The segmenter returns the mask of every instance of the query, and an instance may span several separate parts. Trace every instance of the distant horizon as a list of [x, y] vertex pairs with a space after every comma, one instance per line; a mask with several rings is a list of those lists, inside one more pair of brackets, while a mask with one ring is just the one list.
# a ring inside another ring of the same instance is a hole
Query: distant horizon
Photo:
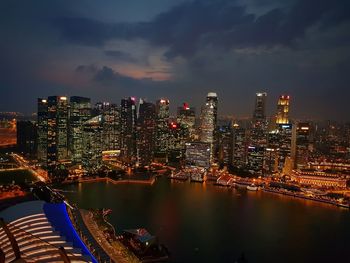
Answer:
[[[91, 99], [91, 103], [92, 109], [98, 102], [106, 102], [120, 106], [120, 100], [123, 98], [131, 97], [135, 97], [138, 105], [139, 99], [143, 99], [149, 102], [155, 103], [157, 99], [165, 98], [169, 99], [170, 103], [170, 113], [172, 117], [175, 117], [177, 112], [177, 108], [182, 106], [185, 102], [189, 104], [190, 107], [194, 107], [196, 111], [196, 119], [200, 114], [201, 107], [205, 102], [206, 92], [203, 96], [202, 104], [198, 106], [191, 104], [191, 101], [187, 100], [175, 105], [172, 102], [172, 100], [165, 96], [161, 96], [152, 100], [144, 97], [140, 97], [133, 95], [122, 97], [120, 98], [119, 102], [114, 101], [110, 100], [98, 100], [94, 101], [94, 99], [90, 97], [82, 95], [68, 95], [66, 94], [42, 96], [37, 98], [46, 98], [50, 96], [65, 96], [69, 98], [74, 96], [83, 97]], [[290, 121], [315, 121], [319, 122], [328, 121], [334, 121], [342, 123], [346, 123], [350, 122], [350, 119], [322, 118], [318, 117], [302, 116], [293, 117], [293, 97], [291, 97], [290, 112]], [[220, 94], [218, 94], [218, 98], [219, 102], [218, 107], [218, 114], [219, 120], [224, 120], [229, 118], [235, 120], [248, 120], [252, 118], [254, 106], [254, 92], [251, 103], [252, 108], [250, 114], [246, 113], [246, 114], [237, 115], [233, 113], [226, 113], [224, 114], [220, 112]], [[269, 119], [274, 118], [277, 110], [277, 101], [278, 97], [276, 97], [276, 101], [271, 106], [268, 91], [267, 93], [266, 118]], [[28, 112], [5, 110], [0, 110], [0, 114], [7, 113], [17, 113], [22, 114], [23, 117], [32, 117], [37, 113], [35, 108], [33, 112]], [[36, 100], [34, 104], [36, 108]]]

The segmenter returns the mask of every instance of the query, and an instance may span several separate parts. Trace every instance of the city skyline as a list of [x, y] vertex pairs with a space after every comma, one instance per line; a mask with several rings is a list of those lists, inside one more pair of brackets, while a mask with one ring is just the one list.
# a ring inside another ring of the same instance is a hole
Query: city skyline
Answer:
[[0, 0], [0, 218], [0, 262], [90, 262], [94, 263], [191, 262], [249, 263], [256, 262], [344, 262], [349, 260], [348, 246], [350, 234], [350, 73], [350, 0], [73, 0], [38, 0], [34, 1]]
[[34, 5], [27, 3], [6, 2], [1, 10], [2, 34], [6, 40], [1, 45], [1, 86], [0, 111], [20, 111], [28, 114], [35, 111], [35, 105], [26, 102], [41, 96], [60, 94], [67, 96], [79, 95], [94, 98], [98, 101], [115, 101], [133, 94], [154, 101], [159, 97], [166, 97], [175, 105], [191, 100], [191, 105], [199, 109], [201, 105], [201, 95], [214, 89], [222, 99], [218, 110], [219, 116], [226, 112], [238, 117], [251, 117], [252, 94], [259, 91], [268, 92], [267, 115], [275, 111], [274, 101], [282, 94], [290, 94], [293, 106], [289, 115], [302, 119], [331, 119], [348, 121], [349, 77], [347, 73], [350, 67], [349, 30], [350, 7], [347, 1], [273, 1], [184, 1], [178, 2], [153, 0], [146, 4], [141, 1], [132, 1], [125, 3], [118, 1], [101, 3], [91, 2], [85, 3], [77, 2], [73, 4], [65, 1], [38, 2]]

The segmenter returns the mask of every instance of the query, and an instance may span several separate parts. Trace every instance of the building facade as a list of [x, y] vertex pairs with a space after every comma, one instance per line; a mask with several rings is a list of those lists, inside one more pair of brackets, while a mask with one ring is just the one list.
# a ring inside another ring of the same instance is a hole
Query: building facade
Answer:
[[82, 139], [83, 141], [83, 126], [85, 122], [91, 118], [91, 102], [90, 98], [81, 97], [75, 96], [70, 97], [69, 121], [69, 146], [71, 159], [73, 163], [79, 164], [82, 162], [83, 146]]
[[120, 122], [121, 128], [121, 154], [125, 162], [126, 162], [132, 165], [136, 162], [136, 123], [137, 119], [136, 110], [136, 100], [134, 97], [130, 97], [121, 100], [121, 113], [120, 117], [121, 123]]
[[169, 125], [168, 127], [169, 119], [169, 100], [167, 99], [161, 99], [156, 101], [156, 135], [155, 152], [155, 156], [159, 161], [163, 162], [167, 162], [168, 145], [169, 133]]
[[65, 161], [69, 158], [68, 149], [68, 102], [67, 97], [63, 96], [49, 96], [47, 101], [48, 105], [48, 113], [47, 124], [48, 128], [47, 133], [47, 164], [49, 168], [54, 167], [59, 163]]
[[47, 157], [48, 135], [48, 104], [47, 99], [39, 98], [37, 100], [37, 145], [38, 143], [37, 150], [37, 158], [39, 163], [45, 166], [47, 166]]
[[149, 166], [153, 161], [154, 156], [155, 140], [156, 121], [156, 117], [155, 104], [147, 102], [142, 99], [140, 99], [139, 107], [139, 111], [137, 123], [137, 162], [138, 166]]

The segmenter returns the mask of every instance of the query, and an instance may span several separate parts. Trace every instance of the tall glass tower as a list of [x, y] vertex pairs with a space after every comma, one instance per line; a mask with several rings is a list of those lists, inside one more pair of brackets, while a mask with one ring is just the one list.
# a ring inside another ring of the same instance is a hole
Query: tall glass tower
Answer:
[[200, 136], [201, 143], [202, 142], [209, 143], [210, 145], [211, 150], [210, 161], [212, 162], [215, 156], [216, 150], [216, 135], [217, 113], [217, 109], [218, 101], [217, 94], [213, 92], [209, 92], [207, 96], [205, 105], [202, 108], [201, 113]]
[[155, 133], [155, 124], [156, 120], [155, 105], [152, 103], [147, 102], [142, 99], [140, 99], [139, 107], [139, 111], [137, 123], [137, 162], [139, 166], [147, 166], [151, 164], [153, 160], [154, 155]]
[[288, 124], [289, 122], [289, 104], [290, 96], [288, 95], [281, 95], [278, 100], [277, 109], [276, 124]]
[[83, 141], [83, 124], [91, 118], [91, 102], [90, 98], [81, 97], [75, 96], [70, 97], [69, 121], [69, 146], [72, 162], [79, 164], [82, 162], [83, 146], [82, 139]]
[[156, 105], [156, 147], [155, 156], [156, 156], [158, 160], [167, 162], [168, 141], [169, 135], [169, 129], [168, 125], [169, 119], [169, 101], [170, 100], [162, 98], [164, 99], [157, 100]]
[[130, 98], [125, 98], [121, 100], [121, 114], [120, 118], [121, 122], [121, 152], [123, 159], [131, 164], [134, 164], [136, 160], [136, 123], [137, 119], [136, 112], [136, 101], [135, 97], [128, 97]]
[[49, 96], [47, 101], [48, 103], [48, 135], [47, 139], [48, 143], [47, 150], [47, 157], [48, 167], [53, 167], [63, 160], [67, 160], [69, 156], [68, 155], [68, 104], [67, 97], [63, 96]]
[[37, 144], [38, 142], [37, 151], [37, 156], [39, 163], [45, 166], [47, 165], [47, 153], [48, 125], [47, 121], [48, 115], [48, 106], [47, 99], [39, 98], [37, 100], [37, 121], [38, 125], [37, 130]]

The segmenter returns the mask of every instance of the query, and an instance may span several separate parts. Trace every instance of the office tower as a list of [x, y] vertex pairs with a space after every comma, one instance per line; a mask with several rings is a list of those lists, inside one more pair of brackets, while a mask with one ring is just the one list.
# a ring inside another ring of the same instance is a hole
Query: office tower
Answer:
[[264, 122], [266, 119], [266, 103], [267, 93], [265, 92], [258, 92], [257, 94], [256, 92], [255, 105], [253, 115], [253, 122]]
[[290, 96], [285, 95], [281, 95], [278, 100], [277, 108], [276, 123], [277, 125], [282, 124], [288, 124], [289, 122], [289, 104]]
[[169, 100], [167, 99], [161, 99], [156, 102], [156, 139], [155, 156], [158, 161], [163, 162], [167, 162], [168, 141], [169, 133], [169, 129], [168, 125], [169, 121]]
[[255, 104], [251, 126], [249, 133], [249, 141], [247, 155], [247, 168], [252, 174], [261, 175], [263, 174], [263, 169], [264, 151], [267, 145], [267, 134], [266, 107], [266, 103], [267, 93], [263, 92], [258, 92], [260, 93], [256, 93]]
[[102, 165], [102, 147], [103, 143], [102, 136], [103, 126], [102, 128], [103, 119], [102, 115], [98, 115], [83, 123], [82, 144], [83, 148], [82, 155], [82, 165], [85, 170], [92, 173], [98, 170]]
[[16, 125], [17, 131], [17, 150], [22, 153], [27, 154], [33, 157], [36, 155], [37, 147], [37, 126], [35, 122], [33, 121], [17, 121]]
[[277, 172], [282, 173], [285, 165], [287, 158], [291, 158], [292, 148], [292, 124], [278, 124], [277, 128], [273, 131], [268, 134], [268, 147], [266, 148], [267, 152], [265, 154], [265, 163], [264, 167], [266, 172], [270, 174]]
[[102, 146], [103, 151], [109, 151], [120, 150], [121, 146], [121, 123], [120, 110], [118, 106], [114, 104], [110, 104], [102, 109], [101, 114], [103, 117], [103, 148]]
[[214, 92], [209, 92], [207, 95], [206, 102], [213, 106], [213, 113], [214, 121], [213, 121], [214, 123], [215, 129], [217, 124], [217, 119], [218, 103], [218, 98], [216, 93]]
[[312, 147], [311, 144], [311, 126], [309, 122], [301, 122], [296, 125], [296, 140], [295, 161], [295, 168], [301, 169], [307, 167], [308, 162], [310, 155], [310, 151]]
[[218, 128], [218, 149], [219, 147], [218, 158], [219, 164], [222, 166], [228, 166], [232, 164], [233, 152], [233, 132], [231, 128], [231, 124], [226, 126], [222, 126]]
[[211, 163], [210, 164], [211, 153], [210, 155], [211, 150], [211, 146], [209, 143], [201, 142], [188, 142], [190, 143], [186, 143], [186, 149], [185, 156], [186, 166], [189, 167], [196, 167], [209, 168]]
[[48, 106], [47, 99], [38, 98], [37, 101], [37, 145], [38, 143], [37, 150], [37, 158], [39, 163], [45, 166], [47, 166], [47, 152], [48, 140], [47, 142], [48, 136]]
[[169, 162], [179, 163], [183, 160], [185, 156], [186, 142], [188, 142], [189, 136], [189, 130], [187, 125], [182, 124], [175, 122], [170, 122], [169, 125], [169, 133], [168, 154], [168, 158]]
[[238, 124], [234, 124], [232, 129], [233, 135], [233, 158], [232, 162], [234, 167], [241, 169], [242, 169], [246, 166], [247, 150], [247, 137], [246, 135], [247, 131], [245, 128], [241, 128]]
[[60, 162], [64, 161], [68, 159], [68, 104], [67, 97], [61, 96], [50, 96], [47, 101], [48, 105], [48, 117], [47, 121], [48, 125], [47, 148], [47, 157], [48, 167], [52, 168]]
[[83, 144], [82, 142], [83, 138], [83, 124], [91, 118], [91, 102], [90, 98], [81, 97], [75, 96], [70, 97], [69, 120], [69, 146], [72, 163], [79, 164], [82, 162]]
[[207, 96], [205, 105], [202, 107], [201, 112], [200, 135], [200, 141], [202, 142], [209, 143], [211, 146], [211, 150], [210, 154], [211, 154], [210, 162], [213, 162], [214, 160], [217, 156], [217, 135], [216, 131], [217, 117], [217, 107], [218, 101], [216, 93], [210, 92], [209, 92]]
[[148, 166], [152, 163], [154, 155], [155, 137], [156, 119], [156, 115], [155, 104], [147, 102], [140, 98], [139, 107], [138, 117], [137, 124], [137, 162], [140, 167]]
[[137, 158], [136, 153], [136, 123], [137, 119], [136, 112], [136, 102], [134, 97], [130, 97], [121, 100], [121, 113], [120, 117], [121, 123], [121, 156], [123, 157], [124, 161], [134, 166]]
[[195, 112], [195, 108], [188, 105], [188, 103], [184, 103], [182, 107], [178, 107], [177, 112], [177, 122], [179, 125], [186, 126], [188, 130], [189, 134], [189, 139], [193, 140], [195, 137], [195, 117], [196, 119]]

